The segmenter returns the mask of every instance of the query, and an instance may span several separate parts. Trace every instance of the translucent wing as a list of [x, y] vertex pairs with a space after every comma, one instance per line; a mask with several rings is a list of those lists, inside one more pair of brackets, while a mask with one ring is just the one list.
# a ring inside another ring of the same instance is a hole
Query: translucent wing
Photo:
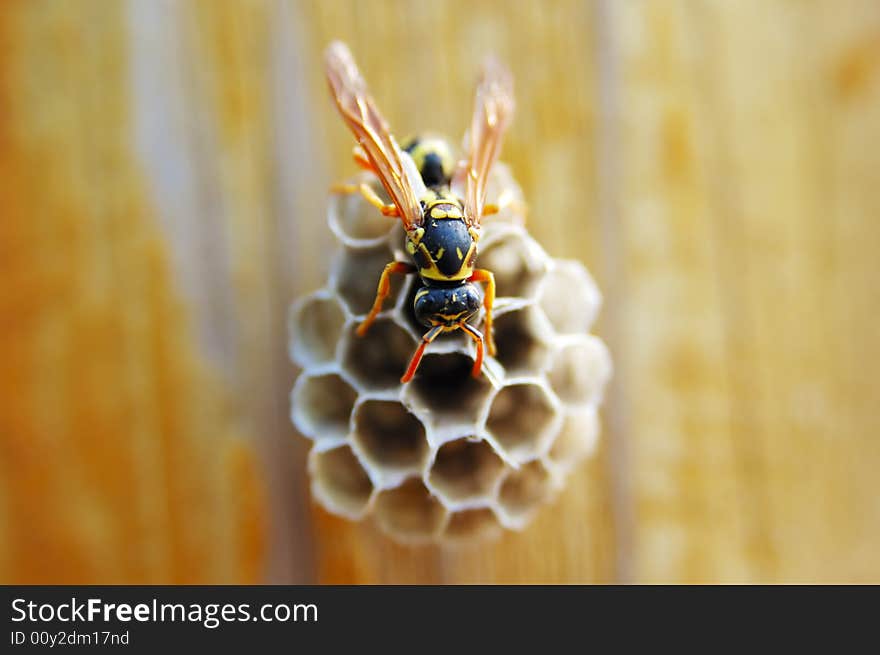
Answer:
[[424, 192], [424, 186], [416, 168], [409, 156], [400, 149], [390, 131], [388, 125], [377, 109], [357, 68], [349, 49], [342, 43], [337, 41], [330, 44], [325, 53], [326, 75], [332, 95], [343, 118], [353, 133], [397, 209], [406, 229], [420, 225], [423, 219], [419, 198]]
[[465, 215], [469, 224], [480, 224], [486, 197], [486, 191], [489, 174], [500, 152], [503, 135], [509, 124], [514, 110], [513, 85], [512, 75], [501, 63], [494, 59], [490, 59], [485, 62], [480, 79], [477, 85], [475, 107], [469, 134], [465, 175]]

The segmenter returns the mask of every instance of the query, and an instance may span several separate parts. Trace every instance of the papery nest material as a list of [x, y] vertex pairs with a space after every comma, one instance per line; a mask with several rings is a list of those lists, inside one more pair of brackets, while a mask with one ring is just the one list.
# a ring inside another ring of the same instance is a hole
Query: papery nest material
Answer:
[[[413, 279], [398, 283], [378, 320], [364, 338], [354, 335], [354, 329], [370, 308], [381, 269], [392, 258], [404, 260], [402, 229], [358, 196], [333, 196], [327, 221], [340, 244], [325, 288], [298, 300], [290, 311], [290, 355], [303, 370], [292, 391], [292, 419], [298, 430], [313, 443], [308, 461], [313, 497], [330, 512], [356, 521], [371, 515], [383, 531], [402, 542], [461, 541], [525, 527], [539, 507], [563, 487], [568, 473], [595, 448], [599, 430], [597, 413], [612, 364], [604, 343], [588, 332], [599, 310], [602, 295], [581, 263], [551, 259], [525, 231], [523, 217], [510, 210], [484, 222], [479, 258], [480, 265], [494, 271], [497, 280], [496, 321], [497, 356], [484, 362], [484, 374], [477, 380], [468, 375], [475, 355], [472, 342], [459, 332], [442, 337], [430, 345], [415, 379], [404, 386], [398, 381], [422, 332], [412, 313]], [[489, 188], [490, 198], [504, 192], [521, 199], [521, 192], [504, 165], [498, 164]]]

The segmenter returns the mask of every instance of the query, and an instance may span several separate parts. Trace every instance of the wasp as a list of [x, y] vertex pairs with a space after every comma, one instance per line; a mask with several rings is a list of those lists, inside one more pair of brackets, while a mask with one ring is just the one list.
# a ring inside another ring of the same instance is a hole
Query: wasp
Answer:
[[[348, 48], [340, 42], [332, 42], [325, 52], [326, 75], [331, 95], [343, 119], [353, 133], [358, 144], [354, 150], [354, 162], [377, 177], [392, 202], [387, 205], [369, 185], [335, 185], [335, 192], [359, 193], [385, 216], [400, 218], [405, 232], [405, 249], [411, 261], [390, 261], [380, 276], [374, 304], [355, 332], [365, 336], [390, 292], [390, 275], [418, 274], [421, 285], [412, 301], [415, 318], [427, 328], [400, 381], [405, 384], [413, 378], [427, 346], [443, 333], [462, 329], [475, 342], [476, 354], [471, 374], [476, 378], [481, 374], [485, 348], [492, 357], [495, 353], [492, 325], [492, 310], [495, 297], [495, 281], [492, 272], [475, 267], [482, 218], [500, 210], [498, 205], [486, 203], [487, 182], [514, 110], [512, 78], [508, 70], [494, 59], [486, 60], [477, 85], [474, 108], [463, 161], [456, 161], [447, 143], [435, 137], [415, 138], [401, 149], [376, 106]], [[481, 303], [485, 310], [485, 336], [468, 322], [479, 312]], [[485, 292], [481, 296], [475, 284], [485, 283]]]

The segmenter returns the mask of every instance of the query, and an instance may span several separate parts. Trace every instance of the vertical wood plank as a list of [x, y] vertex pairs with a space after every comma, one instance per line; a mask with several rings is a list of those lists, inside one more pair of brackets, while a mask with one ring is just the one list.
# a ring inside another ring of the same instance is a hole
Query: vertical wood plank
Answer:
[[723, 309], [712, 223], [712, 182], [705, 163], [713, 148], [712, 127], [703, 111], [695, 76], [701, 53], [694, 40], [681, 3], [623, 4], [614, 4], [611, 26], [618, 31], [620, 131], [619, 227], [626, 295], [612, 300], [621, 304], [623, 333], [617, 335], [622, 348], [616, 360], [626, 387], [635, 507], [635, 580], [648, 581], [742, 579], [749, 573], [743, 553], [745, 509], [740, 505], [735, 449], [730, 428], [731, 411], [724, 345]]
[[772, 581], [805, 582], [871, 579], [879, 575], [877, 559], [866, 556], [867, 544], [878, 544], [877, 499], [867, 488], [877, 459], [875, 414], [865, 408], [877, 401], [876, 385], [858, 384], [859, 371], [876, 354], [877, 337], [863, 312], [875, 309], [878, 270], [865, 268], [877, 236], [870, 213], [876, 200], [876, 149], [864, 146], [877, 140], [876, 72], [877, 10], [871, 3], [700, 3], [668, 2], [620, 7], [624, 168], [622, 193], [628, 284], [624, 357], [631, 415], [636, 497], [637, 579], [652, 581]]
[[12, 583], [255, 582], [263, 572], [263, 501], [252, 450], [230, 418], [224, 393], [193, 345], [185, 308], [175, 291], [166, 246], [157, 228], [149, 195], [131, 152], [126, 15], [122, 5], [95, 2], [72, 5], [49, 3], [9, 3], [2, 15], [2, 148], [3, 195], [0, 353], [3, 366], [0, 426], [1, 580]]

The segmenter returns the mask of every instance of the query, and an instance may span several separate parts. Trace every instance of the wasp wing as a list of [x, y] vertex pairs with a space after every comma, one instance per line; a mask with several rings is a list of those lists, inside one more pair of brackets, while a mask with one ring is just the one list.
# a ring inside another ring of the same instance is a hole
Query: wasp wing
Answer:
[[402, 152], [391, 133], [387, 123], [377, 109], [349, 50], [343, 43], [337, 41], [330, 44], [325, 53], [326, 75], [332, 95], [341, 114], [378, 176], [380, 181], [396, 207], [406, 229], [421, 225], [423, 218], [419, 198], [424, 192], [424, 185], [413, 162], [406, 153]]
[[470, 225], [476, 225], [480, 223], [486, 198], [486, 191], [489, 174], [500, 153], [503, 136], [512, 118], [514, 109], [513, 80], [511, 73], [496, 59], [488, 59], [485, 63], [477, 86], [474, 112], [469, 132], [465, 173], [465, 216]]

